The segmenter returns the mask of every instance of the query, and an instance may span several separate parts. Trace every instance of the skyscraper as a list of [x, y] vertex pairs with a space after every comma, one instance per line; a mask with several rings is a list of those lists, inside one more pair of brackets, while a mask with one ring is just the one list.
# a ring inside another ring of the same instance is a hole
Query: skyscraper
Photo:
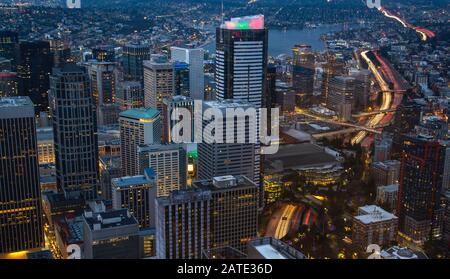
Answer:
[[1, 72], [0, 70], [0, 97], [8, 97], [17, 96], [18, 94], [18, 83], [17, 74], [14, 72]]
[[186, 187], [187, 165], [186, 147], [181, 144], [153, 144], [149, 145], [140, 145], [137, 149], [139, 164], [139, 170], [141, 174], [146, 168], [150, 168], [155, 171], [157, 178], [157, 196], [168, 196], [171, 191], [182, 189]]
[[125, 80], [130, 80], [143, 82], [143, 60], [150, 60], [150, 47], [145, 44], [133, 43], [124, 45], [123, 50], [123, 54], [122, 59], [124, 71], [124, 76]]
[[264, 26], [264, 15], [239, 18], [233, 18], [220, 26], [216, 31], [216, 99], [235, 99], [247, 101], [252, 104], [257, 108], [262, 107], [266, 69], [267, 65], [268, 31]]
[[[257, 110], [263, 106], [264, 88], [266, 80], [266, 76], [268, 56], [268, 31], [264, 26], [264, 15], [253, 16], [238, 18], [233, 18], [229, 21], [225, 21], [220, 27], [216, 29], [216, 65], [215, 69], [216, 89], [216, 100], [231, 99], [239, 100], [251, 103]], [[254, 171], [253, 175], [248, 173], [244, 174], [259, 185], [260, 183], [260, 169], [261, 161], [259, 137], [260, 128], [257, 122], [256, 127], [256, 142], [254, 145], [254, 153], [252, 156]], [[234, 172], [230, 174], [238, 174]]]
[[119, 83], [117, 91], [117, 103], [121, 106], [121, 110], [125, 110], [135, 108], [139, 108], [144, 107], [144, 95], [142, 86], [140, 82], [134, 81], [127, 81]]
[[115, 62], [115, 51], [113, 46], [107, 45], [102, 45], [104, 46], [99, 46], [92, 49], [92, 55], [94, 59], [100, 62]]
[[41, 199], [39, 180], [39, 171], [34, 107], [29, 97], [13, 97], [9, 98], [0, 98], [0, 254], [42, 247], [44, 246]]
[[343, 75], [345, 71], [345, 63], [343, 59], [335, 54], [330, 52], [329, 51], [326, 55], [326, 62], [324, 66], [323, 67], [322, 90], [322, 99], [323, 103], [328, 103], [329, 91], [329, 86], [331, 79], [335, 76]]
[[351, 120], [351, 114], [354, 102], [355, 78], [347, 76], [337, 76], [330, 79], [329, 86], [329, 90], [327, 102], [327, 107], [332, 110], [336, 111], [340, 119], [345, 120]]
[[190, 74], [189, 64], [188, 64], [184, 62], [175, 62], [173, 63], [174, 71], [174, 95], [190, 96], [190, 81], [189, 72]]
[[172, 61], [175, 61], [187, 63], [189, 66], [189, 85], [190, 97], [195, 100], [204, 100], [204, 89], [205, 85], [204, 78], [204, 67], [203, 63], [204, 59], [204, 50], [200, 48], [201, 49], [194, 49], [175, 47], [171, 47], [171, 57]]
[[160, 143], [161, 139], [161, 125], [160, 114], [158, 110], [150, 108], [144, 109], [143, 107], [138, 109], [131, 109], [120, 113], [119, 122], [120, 127], [121, 147], [122, 172], [123, 176], [132, 176], [139, 175], [140, 173], [138, 166], [137, 148], [139, 145]]
[[191, 142], [194, 142], [194, 101], [192, 98], [178, 95], [171, 97], [163, 99], [163, 107], [161, 112], [163, 116], [164, 122], [162, 122], [162, 143], [168, 143], [173, 142], [174, 139], [172, 133], [172, 128], [178, 123], [178, 119], [173, 121], [171, 117], [174, 110], [178, 108], [184, 108], [191, 112], [192, 117], [191, 134]]
[[4, 30], [0, 30], [0, 57], [6, 58], [7, 59], [11, 61], [12, 70], [16, 70], [18, 61], [19, 55], [18, 49], [19, 41], [19, 37], [17, 32], [10, 31]]
[[88, 62], [87, 67], [91, 83], [91, 91], [97, 106], [98, 124], [101, 125], [107, 125], [116, 124], [120, 110], [120, 108], [116, 101], [117, 96], [116, 91], [116, 79], [115, 64], [110, 62]]
[[424, 242], [431, 239], [435, 239], [440, 236], [440, 218], [442, 208], [440, 206], [440, 196], [442, 192], [442, 185], [445, 156], [446, 147], [439, 142], [430, 137], [413, 134], [411, 135], [405, 135], [402, 140], [402, 155], [399, 186], [399, 207], [397, 212], [399, 212], [399, 230], [404, 237], [419, 245], [423, 245]]
[[98, 170], [98, 150], [97, 131], [96, 110], [93, 98], [90, 91], [89, 77], [84, 68], [71, 64], [67, 64], [60, 68], [55, 68], [50, 79], [51, 88], [50, 93], [50, 101], [53, 124], [55, 150], [57, 185], [67, 194], [76, 193], [80, 192], [86, 199], [91, 199], [96, 198], [97, 194]]
[[50, 50], [50, 44], [46, 41], [35, 41], [31, 42], [20, 42], [19, 49], [20, 47], [20, 57], [17, 71], [19, 80], [19, 89], [20, 95], [25, 95], [30, 97], [36, 107], [36, 113], [48, 110], [48, 103], [49, 77], [51, 73], [53, 65], [53, 56]]
[[297, 96], [298, 96], [296, 104], [299, 106], [306, 106], [311, 103], [311, 99], [313, 94], [314, 86], [315, 64], [315, 57], [311, 50], [311, 46], [307, 45], [297, 45], [292, 49], [293, 53], [293, 77], [292, 75], [293, 88]]
[[155, 224], [154, 218], [156, 191], [156, 176], [153, 169], [145, 169], [144, 175], [132, 176], [116, 178], [112, 179], [111, 183], [112, 185], [112, 200], [114, 210], [125, 208], [129, 210], [139, 223], [139, 229], [154, 228]]
[[195, 182], [191, 188], [172, 192], [169, 196], [158, 198], [156, 204], [156, 229], [157, 257], [164, 259], [179, 259], [183, 258], [194, 259], [200, 258], [203, 252], [208, 253], [211, 249], [222, 248], [231, 248], [245, 253], [247, 248], [247, 242], [257, 236], [258, 220], [257, 216], [258, 200], [258, 187], [247, 178], [243, 176], [224, 176]]
[[[226, 120], [223, 121], [223, 136], [222, 143], [210, 143], [214, 140], [204, 138], [202, 143], [198, 143], [198, 178], [203, 180], [218, 176], [231, 175], [244, 175], [259, 185], [259, 171], [260, 167], [255, 158], [255, 143], [250, 141], [250, 130], [256, 127], [249, 127], [248, 123], [245, 119], [239, 118], [235, 121], [236, 127], [244, 127], [245, 130], [235, 129], [233, 136], [234, 143], [226, 143]], [[210, 108], [219, 109], [223, 114], [225, 119], [231, 121], [230, 116], [226, 116], [226, 110], [239, 108], [244, 110], [255, 108], [250, 104], [242, 101], [232, 100], [222, 100], [220, 101], [212, 101], [204, 102], [203, 107], [203, 111]], [[246, 143], [238, 143], [239, 136], [244, 136]], [[211, 121], [204, 120], [202, 132]]]
[[173, 96], [175, 91], [174, 84], [174, 70], [172, 62], [168, 61], [166, 56], [161, 55], [152, 55], [151, 61], [144, 61], [144, 91], [145, 107], [150, 108], [154, 108], [162, 111], [162, 103], [163, 99]]

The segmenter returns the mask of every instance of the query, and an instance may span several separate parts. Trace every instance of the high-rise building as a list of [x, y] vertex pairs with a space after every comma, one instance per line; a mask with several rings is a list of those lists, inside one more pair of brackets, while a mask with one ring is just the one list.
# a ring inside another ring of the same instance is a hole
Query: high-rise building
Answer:
[[[139, 224], [135, 218], [128, 209], [122, 209], [107, 211], [103, 203], [91, 202], [90, 206], [90, 210], [84, 212], [83, 219], [83, 231], [84, 245], [83, 243], [84, 253], [83, 258], [88, 259], [139, 259]], [[91, 205], [93, 203], [97, 204]]]
[[[223, 134], [222, 143], [214, 143], [214, 138], [203, 138], [203, 142], [198, 144], [198, 179], [209, 179], [212, 177], [228, 175], [244, 175], [249, 178], [258, 185], [260, 180], [259, 174], [260, 164], [255, 159], [255, 140], [250, 141], [250, 130], [256, 127], [250, 127], [247, 119], [237, 118], [236, 127], [243, 127], [243, 129], [234, 129], [232, 137], [235, 143], [227, 143], [226, 121], [235, 121], [234, 118], [226, 113], [227, 109], [234, 109], [239, 108], [245, 111], [255, 107], [250, 104], [242, 101], [234, 100], [229, 100], [203, 102], [203, 111], [210, 108], [219, 109], [222, 113], [224, 117], [223, 126]], [[203, 120], [202, 127], [204, 132], [206, 126], [212, 121]], [[243, 136], [245, 140], [245, 143], [238, 142], [239, 137]], [[212, 135], [204, 135], [207, 137]]]
[[402, 145], [402, 154], [399, 187], [399, 202], [398, 206], [399, 220], [399, 229], [403, 237], [418, 245], [422, 245], [425, 241], [439, 238], [441, 233], [441, 217], [440, 196], [442, 192], [443, 169], [444, 169], [446, 147], [441, 143], [430, 137], [425, 137], [420, 135], [412, 134], [403, 136]]
[[0, 57], [6, 58], [7, 59], [11, 61], [11, 66], [13, 67], [9, 70], [14, 70], [16, 69], [19, 57], [18, 47], [19, 43], [19, 37], [17, 32], [4, 30], [0, 30]]
[[124, 46], [123, 48], [122, 63], [123, 61], [124, 76], [125, 80], [139, 81], [143, 83], [143, 60], [150, 60], [150, 47], [146, 44], [131, 43]]
[[56, 67], [61, 67], [65, 64], [70, 63], [74, 63], [74, 58], [71, 54], [71, 50], [69, 45], [63, 40], [59, 39], [50, 39], [49, 42], [50, 46], [50, 50], [53, 56], [53, 66]]
[[140, 82], [134, 81], [127, 81], [119, 83], [117, 93], [117, 102], [120, 106], [122, 110], [126, 110], [134, 108], [139, 108], [144, 107], [144, 95], [142, 86]]
[[335, 111], [338, 115], [340, 119], [345, 120], [350, 120], [353, 106], [354, 98], [355, 84], [355, 80], [353, 77], [343, 76], [334, 76], [330, 81], [328, 86], [329, 88], [327, 103], [328, 108]]
[[187, 63], [189, 66], [189, 87], [190, 97], [195, 100], [204, 100], [204, 89], [205, 85], [204, 76], [204, 50], [200, 48], [198, 49], [194, 49], [175, 47], [171, 47], [171, 57], [172, 61], [175, 61]]
[[369, 100], [371, 89], [371, 74], [369, 70], [365, 69], [361, 70], [359, 70], [350, 74], [354, 77], [355, 77], [355, 92], [354, 97], [355, 105], [358, 109], [363, 110], [367, 108]]
[[60, 68], [54, 68], [53, 73], [50, 79], [51, 88], [50, 93], [50, 104], [53, 122], [57, 183], [58, 187], [68, 194], [81, 192], [87, 200], [96, 198], [97, 194], [98, 170], [98, 147], [97, 132], [96, 109], [93, 97], [90, 91], [89, 77], [84, 68], [71, 64], [67, 64]]
[[258, 199], [258, 187], [247, 178], [243, 176], [225, 176], [201, 181], [195, 182], [191, 188], [172, 192], [169, 196], [158, 198], [156, 204], [156, 229], [157, 257], [164, 259], [175, 259], [186, 258], [191, 259], [200, 258], [202, 254], [214, 249], [230, 247], [245, 253], [247, 248], [247, 242], [257, 236], [258, 221], [257, 217]]
[[264, 86], [265, 91], [263, 101], [263, 107], [270, 108], [275, 107], [277, 103], [276, 89], [277, 69], [275, 65], [268, 65], [267, 70], [265, 82], [265, 88]]
[[302, 253], [295, 248], [280, 240], [276, 239], [272, 237], [261, 237], [249, 241], [248, 246], [248, 259], [255, 259], [263, 260], [267, 259], [271, 260], [290, 259], [292, 260], [297, 259], [306, 259], [307, 257]]
[[186, 187], [187, 167], [187, 162], [186, 147], [182, 144], [151, 144], [149, 145], [140, 145], [137, 149], [139, 165], [139, 172], [142, 173], [146, 168], [150, 168], [155, 171], [157, 178], [157, 196], [168, 196], [171, 191], [182, 189]]
[[211, 192], [212, 199], [211, 210], [211, 249], [229, 246], [244, 253], [247, 253], [247, 242], [257, 237], [259, 197], [259, 186], [254, 183], [245, 176], [235, 176], [227, 175], [206, 180], [193, 182], [193, 187]]
[[156, 199], [156, 255], [158, 259], [200, 259], [203, 251], [211, 248], [211, 205], [212, 199], [211, 192], [195, 188], [191, 188], [172, 192], [169, 196]]
[[[256, 15], [247, 17], [237, 18], [233, 18], [229, 21], [225, 21], [220, 27], [216, 29], [216, 55], [215, 70], [216, 90], [215, 92], [217, 100], [230, 99], [245, 101], [251, 104], [257, 109], [262, 108], [265, 89], [266, 75], [268, 60], [268, 31], [264, 24], [264, 15]], [[260, 169], [261, 161], [259, 137], [260, 126], [256, 122], [256, 140], [254, 145], [253, 164], [255, 171], [253, 175], [245, 174], [251, 179], [259, 185], [260, 183]], [[234, 171], [227, 174], [237, 174]], [[218, 164], [224, 163], [227, 166], [227, 162], [222, 162]]]
[[396, 241], [398, 226], [398, 218], [392, 214], [375, 205], [369, 205], [358, 208], [358, 215], [353, 217], [352, 242], [353, 245], [363, 251], [365, 251], [370, 244], [376, 244], [380, 246], [385, 246], [389, 247], [393, 241]]
[[293, 53], [293, 69], [292, 80], [293, 88], [297, 96], [296, 102], [297, 106], [306, 106], [310, 104], [313, 93], [314, 87], [315, 65], [315, 55], [311, 50], [311, 46], [307, 45], [297, 45], [292, 49]]
[[152, 55], [151, 61], [145, 61], [143, 65], [144, 65], [144, 93], [145, 107], [150, 108], [155, 108], [161, 111], [162, 109], [162, 102], [164, 98], [168, 98], [174, 95], [174, 70], [172, 62], [168, 61], [167, 57], [160, 55]]
[[49, 81], [49, 77], [51, 73], [53, 65], [53, 56], [50, 50], [50, 44], [46, 41], [37, 41], [29, 42], [25, 41], [19, 43], [20, 53], [20, 57], [17, 69], [19, 82], [19, 89], [20, 95], [29, 96], [36, 107], [36, 113], [43, 111], [48, 111], [48, 107], [49, 103], [48, 99]]
[[257, 108], [262, 107], [264, 90], [264, 84], [267, 64], [268, 32], [264, 25], [264, 16], [258, 14], [258, 16], [238, 18], [233, 18], [220, 26], [216, 31], [216, 99], [234, 99], [246, 101], [252, 104]]
[[375, 141], [373, 149], [373, 162], [385, 161], [390, 160], [393, 140], [393, 138], [383, 133], [381, 136], [377, 135], [376, 137], [375, 135]]
[[17, 73], [13, 72], [1, 72], [0, 70], [0, 97], [10, 97], [17, 96], [18, 94], [18, 80]]
[[12, 97], [8, 98], [0, 98], [0, 254], [44, 247], [41, 198], [39, 180], [39, 171], [37, 145], [34, 107], [29, 97]]
[[329, 91], [329, 86], [330, 82], [333, 77], [338, 76], [345, 74], [345, 61], [340, 57], [336, 54], [331, 53], [327, 53], [326, 56], [326, 62], [323, 67], [322, 86], [322, 97], [323, 103], [327, 104], [328, 103]]
[[88, 62], [87, 67], [91, 83], [91, 91], [97, 106], [98, 124], [101, 125], [107, 125], [116, 124], [118, 120], [118, 115], [120, 111], [120, 106], [116, 104], [117, 100], [116, 87], [116, 81], [115, 64], [110, 62]]
[[188, 64], [184, 62], [174, 62], [173, 66], [174, 68], [174, 74], [173, 72], [174, 78], [174, 95], [190, 96], [190, 83], [189, 72], [190, 74], [189, 64]]
[[191, 130], [191, 142], [194, 142], [194, 102], [193, 98], [182, 96], [177, 95], [172, 97], [163, 99], [163, 105], [162, 112], [164, 121], [162, 124], [162, 143], [168, 143], [173, 142], [174, 139], [172, 133], [172, 128], [177, 124], [179, 120], [172, 120], [172, 114], [176, 108], [184, 108], [188, 110], [191, 114], [192, 121]]
[[146, 168], [143, 175], [116, 178], [111, 180], [112, 188], [112, 200], [114, 209], [120, 209], [124, 208], [129, 210], [139, 223], [139, 228], [142, 229], [155, 228], [155, 214], [156, 182], [156, 175], [153, 169]]
[[140, 145], [149, 144], [156, 144], [161, 142], [161, 125], [160, 114], [158, 110], [150, 108], [140, 108], [138, 109], [131, 109], [120, 113], [119, 122], [120, 127], [121, 149], [122, 171], [122, 176], [133, 176], [141, 174], [138, 167], [137, 147]]

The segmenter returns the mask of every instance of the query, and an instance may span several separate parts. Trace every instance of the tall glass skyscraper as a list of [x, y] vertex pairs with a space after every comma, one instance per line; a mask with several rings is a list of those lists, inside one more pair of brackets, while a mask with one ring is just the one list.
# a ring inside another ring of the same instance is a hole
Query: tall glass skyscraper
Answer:
[[144, 44], [130, 43], [132, 44], [125, 45], [123, 49], [123, 54], [122, 59], [124, 71], [124, 76], [125, 80], [143, 81], [143, 60], [150, 60], [150, 48], [148, 45]]
[[55, 149], [57, 183], [58, 187], [64, 191], [67, 195], [80, 193], [87, 199], [94, 199], [97, 195], [98, 167], [98, 151], [96, 109], [93, 97], [90, 90], [89, 78], [84, 68], [72, 64], [68, 64], [61, 68], [55, 68], [51, 77], [50, 105], [53, 118], [54, 139]]
[[53, 55], [50, 50], [50, 46], [49, 42], [43, 41], [35, 41], [31, 42], [21, 42], [19, 46], [20, 48], [20, 57], [17, 71], [19, 80], [19, 94], [29, 96], [36, 107], [36, 113], [48, 110], [48, 101], [49, 79], [53, 65]]
[[0, 98], [0, 254], [43, 247], [44, 243], [41, 201], [37, 144], [34, 107], [29, 97], [11, 97], [9, 98]]

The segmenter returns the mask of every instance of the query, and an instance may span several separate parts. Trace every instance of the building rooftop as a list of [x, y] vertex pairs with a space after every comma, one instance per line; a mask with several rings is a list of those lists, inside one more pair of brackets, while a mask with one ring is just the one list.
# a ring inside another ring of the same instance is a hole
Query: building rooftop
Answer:
[[386, 211], [380, 207], [379, 207], [375, 205], [365, 205], [367, 206], [360, 207], [358, 211], [360, 215], [353, 217], [356, 219], [365, 224], [369, 224], [379, 222], [392, 220], [399, 219], [395, 215]]
[[231, 176], [230, 174], [226, 176], [214, 177], [213, 179], [205, 180], [201, 180], [193, 182], [193, 187], [204, 190], [208, 190], [213, 191], [232, 188], [241, 187], [250, 187], [255, 185], [251, 180], [246, 177], [242, 175]]
[[16, 96], [12, 97], [4, 97], [0, 98], [0, 108], [5, 108], [12, 107], [16, 108], [22, 106], [33, 106], [33, 104], [31, 100], [28, 96]]
[[234, 108], [241, 107], [239, 108], [246, 107], [253, 107], [253, 105], [247, 102], [235, 99], [223, 99], [225, 100], [208, 101], [204, 102], [204, 109], [211, 107], [222, 109], [229, 108]]
[[139, 120], [140, 119], [151, 120], [157, 118], [159, 115], [159, 111], [155, 109], [151, 108], [133, 108], [135, 109], [130, 109], [122, 112], [119, 114], [121, 118], [122, 117], [130, 118]]
[[285, 169], [299, 169], [307, 167], [329, 166], [340, 162], [336, 158], [336, 157], [326, 152], [323, 147], [309, 143], [303, 143], [299, 144], [281, 145], [277, 153], [275, 154], [269, 154], [265, 156], [265, 165], [266, 169], [280, 170]]
[[381, 257], [384, 259], [428, 259], [428, 258], [423, 252], [415, 251], [405, 247], [394, 246], [387, 249], [381, 251]]
[[221, 28], [225, 29], [234, 30], [247, 30], [249, 29], [253, 30], [264, 29], [264, 15], [257, 15], [253, 16], [249, 16], [232, 18], [228, 21], [225, 21], [221, 26]]
[[[259, 254], [261, 256], [266, 259], [306, 259], [305, 255], [291, 246], [281, 241], [271, 237], [262, 237], [264, 238], [259, 238], [249, 241], [248, 245], [256, 250]], [[253, 256], [249, 254], [249, 259]]]
[[136, 176], [129, 176], [117, 178], [114, 178], [111, 180], [112, 186], [120, 188], [125, 188], [131, 186], [146, 184], [148, 184], [150, 181], [143, 175], [138, 175]]
[[87, 224], [92, 231], [104, 229], [114, 228], [124, 226], [134, 225], [138, 225], [137, 221], [131, 214], [127, 209], [121, 209], [117, 210], [103, 212], [98, 212], [86, 211], [83, 216]]
[[396, 160], [388, 160], [386, 161], [380, 161], [372, 163], [372, 167], [374, 167], [387, 170], [388, 169], [394, 167], [400, 166], [400, 162]]
[[380, 186], [377, 188], [383, 190], [385, 192], [397, 192], [399, 189], [399, 184], [391, 184], [393, 185]]

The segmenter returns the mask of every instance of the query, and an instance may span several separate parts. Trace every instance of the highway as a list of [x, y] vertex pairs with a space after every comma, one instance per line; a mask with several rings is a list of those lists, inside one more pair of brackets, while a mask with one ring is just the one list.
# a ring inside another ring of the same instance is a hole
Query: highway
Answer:
[[[365, 60], [369, 67], [370, 72], [371, 71], [380, 87], [383, 95], [382, 98], [382, 104], [379, 111], [389, 110], [392, 99], [392, 95], [388, 84], [383, 78], [377, 68], [375, 64], [371, 61], [367, 55], [369, 51], [365, 51], [361, 53], [361, 57]], [[384, 113], [381, 113], [374, 116], [367, 122], [366, 126], [369, 128], [373, 128], [380, 123], [384, 116]], [[369, 134], [365, 131], [360, 131], [352, 140], [352, 144], [358, 144]]]
[[427, 41], [430, 37], [431, 38], [435, 37], [435, 33], [430, 30], [427, 29], [422, 27], [418, 27], [413, 25], [409, 23], [405, 20], [395, 15], [381, 6], [378, 10], [383, 13], [383, 15], [387, 17], [395, 20], [399, 22], [403, 25], [403, 27], [412, 29], [416, 31], [421, 37], [422, 42], [423, 41]]
[[281, 239], [286, 236], [289, 231], [290, 226], [292, 219], [293, 216], [297, 208], [296, 206], [291, 205], [287, 205], [279, 221], [275, 232], [275, 236], [273, 236], [277, 239]]

